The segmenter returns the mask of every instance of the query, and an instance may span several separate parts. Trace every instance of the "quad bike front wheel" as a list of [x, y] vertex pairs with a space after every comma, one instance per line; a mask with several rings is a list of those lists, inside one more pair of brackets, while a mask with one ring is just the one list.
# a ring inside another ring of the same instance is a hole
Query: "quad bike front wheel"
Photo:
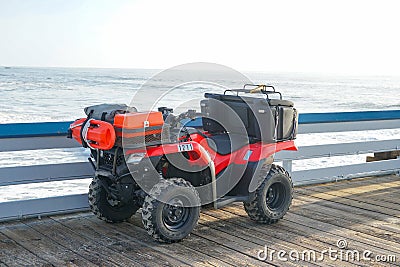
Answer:
[[270, 224], [275, 223], [285, 215], [291, 205], [293, 194], [293, 184], [290, 176], [285, 169], [277, 165], [272, 165], [268, 174], [264, 180], [255, 192], [251, 193], [249, 201], [244, 202], [244, 207], [249, 217], [253, 220], [261, 223]]
[[150, 236], [160, 242], [172, 243], [179, 241], [189, 235], [197, 224], [200, 214], [200, 199], [197, 190], [187, 181], [181, 178], [173, 178], [166, 180], [162, 180], [154, 186], [146, 197], [142, 209], [142, 220], [144, 227]]
[[99, 218], [107, 222], [114, 223], [121, 222], [126, 220], [130, 218], [139, 208], [133, 199], [127, 203], [122, 202], [112, 198], [107, 192], [103, 186], [102, 182], [99, 177], [95, 176], [93, 179], [89, 187], [89, 195], [88, 193], [89, 201], [89, 205], [93, 213]]

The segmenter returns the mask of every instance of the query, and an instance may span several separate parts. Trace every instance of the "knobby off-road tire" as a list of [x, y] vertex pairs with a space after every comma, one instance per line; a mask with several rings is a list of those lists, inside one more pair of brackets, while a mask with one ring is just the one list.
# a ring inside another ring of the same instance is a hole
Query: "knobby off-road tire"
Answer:
[[98, 177], [94, 177], [89, 187], [89, 193], [88, 195], [90, 208], [95, 215], [100, 219], [110, 223], [115, 223], [124, 221], [130, 218], [139, 208], [135, 203], [133, 199], [128, 203], [122, 203], [116, 200], [113, 200], [107, 193]]
[[256, 191], [250, 194], [250, 198], [248, 202], [244, 202], [244, 208], [250, 218], [255, 221], [260, 223], [269, 224], [275, 223], [284, 216], [289, 209], [293, 198], [293, 184], [289, 173], [283, 168], [277, 165], [272, 165], [268, 174], [262, 183], [257, 189]]
[[154, 186], [146, 197], [142, 209], [142, 220], [144, 227], [150, 236], [160, 242], [171, 243], [179, 241], [188, 236], [196, 226], [200, 215], [200, 198], [196, 189], [187, 181], [181, 178], [173, 178], [166, 180], [162, 180]]

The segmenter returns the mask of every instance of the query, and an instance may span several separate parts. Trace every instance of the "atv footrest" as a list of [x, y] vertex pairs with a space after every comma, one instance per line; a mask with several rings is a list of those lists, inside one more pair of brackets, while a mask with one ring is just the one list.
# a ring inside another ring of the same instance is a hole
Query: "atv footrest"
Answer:
[[247, 196], [226, 196], [222, 198], [217, 200], [214, 206], [216, 209], [221, 208], [232, 203], [236, 202], [240, 202], [247, 201], [249, 197]]

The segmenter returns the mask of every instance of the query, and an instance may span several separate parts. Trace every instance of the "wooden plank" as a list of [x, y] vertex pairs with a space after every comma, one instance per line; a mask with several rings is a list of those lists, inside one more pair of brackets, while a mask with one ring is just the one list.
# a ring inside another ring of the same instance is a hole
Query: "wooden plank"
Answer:
[[[51, 217], [48, 224], [52, 224], [51, 229], [56, 228], [58, 232], [66, 243], [71, 239], [73, 242], [68, 243], [69, 246], [74, 247], [80, 247], [83, 243], [85, 247], [91, 249], [87, 252], [88, 257], [93, 257], [103, 260], [96, 262], [96, 264], [101, 265], [133, 266], [142, 266], [141, 262], [126, 256], [123, 252], [114, 250], [109, 247], [110, 241], [104, 236], [98, 236], [95, 238], [91, 235], [86, 234], [87, 229], [86, 225], [82, 224], [80, 220], [80, 216], [71, 216], [59, 218], [56, 216], [55, 218]], [[100, 257], [96, 254], [101, 253]], [[54, 237], [58, 240], [61, 238]]]
[[295, 201], [296, 205], [290, 210], [304, 216], [312, 213], [314, 217], [313, 218], [339, 226], [343, 228], [352, 229], [367, 234], [372, 235], [384, 240], [395, 242], [400, 246], [400, 228], [392, 227], [393, 223], [381, 221], [372, 221], [368, 217], [341, 210], [318, 205], [318, 203], [310, 203], [306, 197], [298, 196]]
[[[370, 193], [376, 191], [377, 188], [385, 188], [385, 192], [394, 192], [393, 198], [397, 198], [398, 194], [396, 188], [392, 187], [393, 183], [398, 183], [398, 179], [395, 175], [390, 177], [382, 177], [378, 179], [372, 178], [368, 179], [356, 180], [349, 182], [343, 182], [331, 185], [326, 185], [315, 187], [296, 188], [296, 191], [300, 193], [295, 200], [299, 200], [308, 201], [306, 207], [313, 204], [316, 204], [323, 208], [316, 209], [321, 212], [325, 212], [330, 217], [335, 217], [334, 213], [330, 208], [340, 210], [335, 216], [339, 218], [347, 216], [350, 221], [358, 218], [361, 226], [374, 224], [377, 228], [396, 233], [400, 233], [400, 218], [395, 214], [399, 215], [398, 205], [380, 199], [372, 200], [376, 204], [371, 204], [371, 198]], [[344, 196], [336, 197], [332, 198], [331, 194], [328, 199], [322, 195], [315, 196], [315, 192], [321, 192], [326, 189], [329, 193], [336, 189], [351, 195], [351, 199]], [[396, 207], [384, 208], [383, 211], [388, 211], [395, 216], [388, 216], [387, 214], [380, 212], [382, 205], [386, 205], [389, 203]], [[369, 202], [368, 206], [361, 204]], [[383, 233], [383, 237], [387, 236]]]
[[[132, 242], [137, 243], [144, 247], [147, 247], [149, 252], [168, 261], [180, 261], [180, 266], [190, 265], [197, 266], [218, 266], [219, 259], [208, 258], [206, 261], [198, 258], [198, 251], [194, 248], [188, 248], [179, 243], [177, 243], [166, 245], [160, 244], [152, 240], [152, 238], [147, 234], [143, 228], [140, 228], [130, 223], [108, 224], [93, 216], [83, 217], [91, 222], [90, 227], [95, 231], [105, 236], [122, 241]], [[138, 216], [133, 216], [132, 219], [139, 219]]]
[[[221, 264], [214, 261], [217, 260], [221, 262], [225, 265], [234, 266], [244, 266], [245, 262], [242, 258], [234, 256], [234, 252], [232, 249], [219, 246], [200, 236], [192, 232], [192, 235], [177, 244], [182, 245], [182, 249], [188, 249], [197, 251], [202, 253], [192, 257], [200, 261], [210, 262], [214, 265], [218, 266]], [[132, 217], [130, 221], [129, 221], [131, 229], [133, 225], [137, 229], [143, 229], [142, 223], [140, 218], [136, 217]], [[250, 261], [248, 266], [251, 266]]]
[[[396, 175], [387, 175], [383, 176], [368, 176], [360, 178], [354, 179], [343, 180], [330, 183], [326, 183], [318, 185], [318, 187], [323, 188], [331, 186], [334, 186], [340, 188], [346, 188], [355, 187], [361, 185], [367, 185], [371, 184], [378, 185], [382, 183], [391, 182], [400, 182], [400, 178]], [[307, 189], [307, 188], [315, 186], [316, 185], [311, 185], [309, 186], [305, 185], [297, 188]]]
[[[53, 265], [58, 266], [76, 265], [79, 266], [95, 266], [92, 262], [82, 257], [77, 253], [57, 243], [26, 225], [22, 223], [15, 223], [0, 230], [4, 235], [13, 240], [18, 244], [45, 261]], [[47, 228], [48, 232], [51, 228]]]
[[[397, 239], [395, 243], [393, 240], [388, 240], [383, 239], [383, 237], [378, 235], [378, 237], [374, 236], [368, 231], [363, 232], [358, 229], [365, 227], [362, 225], [354, 224], [349, 227], [340, 223], [333, 215], [327, 216], [326, 214], [322, 215], [312, 209], [308, 209], [302, 206], [297, 209], [292, 209], [290, 214], [296, 214], [296, 216], [300, 215], [302, 218], [306, 217], [312, 219], [310, 220], [316, 221], [315, 225], [325, 225], [326, 229], [333, 229], [338, 232], [346, 232], [349, 239], [353, 236], [360, 239], [367, 240], [365, 244], [370, 244], [382, 249], [383, 249], [397, 253], [400, 253], [400, 247], [397, 242]], [[389, 232], [387, 233], [394, 234]]]
[[[188, 238], [179, 243], [188, 248], [192, 248], [197, 251], [201, 251], [208, 258], [214, 258], [219, 259], [230, 265], [239, 266], [270, 266], [270, 265], [259, 261], [255, 259], [248, 255], [243, 254], [235, 250], [231, 247], [222, 245], [214, 240], [210, 240], [208, 235], [203, 235], [198, 231], [199, 225], [197, 227]], [[137, 227], [142, 227], [141, 221], [133, 217], [129, 222]]]
[[[368, 161], [366, 162], [378, 161], [382, 160], [395, 159], [398, 157], [400, 157], [400, 150], [398, 150], [392, 151], [395, 149], [391, 149], [387, 150], [380, 150], [383, 152], [374, 152], [374, 156], [367, 156], [366, 160]], [[397, 148], [399, 147], [398, 145]]]
[[[97, 240], [88, 238], [83, 235], [83, 232], [77, 233], [59, 222], [50, 218], [46, 218], [39, 221], [32, 222], [27, 225], [46, 236], [50, 239], [73, 251], [77, 252], [80, 255], [91, 261], [98, 266], [143, 266], [143, 262], [132, 260], [116, 253], [112, 250], [100, 244]], [[79, 222], [75, 223], [77, 219], [71, 217], [71, 221], [77, 227]], [[51, 228], [51, 233], [47, 230]]]
[[335, 183], [329, 183], [318, 186], [310, 187], [304, 187], [304, 189], [309, 190], [311, 195], [313, 190], [318, 189], [328, 192], [333, 191], [342, 192], [346, 195], [352, 195], [352, 191], [359, 193], [366, 193], [377, 190], [382, 189], [387, 189], [387, 191], [391, 191], [395, 187], [400, 186], [400, 179], [396, 177], [392, 175], [390, 179], [383, 180], [379, 180], [379, 182], [374, 182], [370, 180], [372, 179], [366, 180], [362, 180], [358, 182], [356, 180], [350, 181], [347, 183], [343, 183], [339, 182]]
[[[312, 229], [316, 229], [323, 230], [323, 232], [332, 234], [336, 237], [336, 241], [339, 239], [344, 239], [348, 241], [349, 245], [349, 249], [353, 249], [353, 242], [357, 245], [358, 249], [362, 251], [366, 249], [373, 251], [374, 253], [378, 253], [383, 255], [389, 253], [399, 255], [399, 248], [397, 243], [381, 239], [368, 234], [365, 234], [352, 229], [348, 229], [318, 220], [307, 216], [303, 216], [297, 212], [293, 212], [287, 215], [287, 219], [293, 222], [300, 223], [305, 226], [311, 227]], [[400, 263], [396, 264], [400, 266]]]
[[324, 199], [324, 197], [320, 196], [317, 201], [321, 201], [321, 205], [325, 206], [329, 205], [328, 202], [330, 202], [332, 206], [337, 206], [341, 204], [344, 206], [347, 206], [347, 210], [352, 210], [353, 212], [357, 212], [357, 214], [363, 214], [364, 211], [370, 218], [374, 217], [375, 218], [379, 217], [381, 220], [396, 224], [400, 223], [400, 218], [398, 215], [394, 214], [391, 215], [386, 213], [390, 213], [390, 210], [383, 208], [383, 212], [379, 212], [375, 210], [374, 209], [373, 205], [360, 203], [353, 201], [341, 200], [343, 201], [336, 201], [330, 198], [328, 199]]
[[[182, 245], [186, 247], [194, 248], [203, 254], [195, 257], [206, 261], [212, 258], [214, 264], [216, 259], [220, 260], [226, 266], [245, 266], [247, 263], [247, 266], [253, 266], [252, 262], [247, 262], [245, 258], [236, 256], [234, 251], [229, 248], [224, 247], [217, 244], [206, 239], [199, 235], [192, 233], [189, 237], [182, 242]], [[220, 266], [218, 263], [216, 266]]]
[[[236, 244], [236, 246], [241, 246], [241, 250], [239, 251], [231, 246], [226, 244], [228, 242], [233, 242], [225, 238], [218, 235], [218, 231], [211, 234], [212, 235], [203, 232], [213, 230], [206, 227], [201, 229], [201, 225], [198, 225], [189, 237], [181, 242], [181, 244], [188, 248], [193, 248], [198, 251], [202, 251], [204, 255], [208, 258], [210, 257], [219, 259], [230, 265], [237, 266], [271, 266], [270, 264], [262, 262], [254, 258], [255, 254], [244, 253], [243, 250], [246, 248], [250, 248], [245, 244]], [[134, 218], [129, 222], [137, 227], [142, 227], [140, 220]]]
[[99, 251], [123, 266], [140, 265], [138, 266], [148, 265], [150, 261], [153, 265], [172, 266], [181, 266], [185, 265], [183, 262], [174, 260], [173, 258], [161, 254], [147, 246], [131, 240], [127, 240], [123, 238], [115, 238], [111, 231], [108, 232], [108, 226], [111, 224], [104, 224], [103, 227], [106, 234], [95, 231], [96, 227], [92, 221], [86, 219], [85, 217], [95, 217], [91, 214], [79, 214], [75, 216], [67, 216], [63, 217], [57, 216], [51, 218], [56, 221], [76, 234], [80, 235], [96, 243], [96, 246], [99, 246]]
[[[363, 179], [333, 184], [296, 188], [296, 194], [291, 211], [276, 225], [261, 225], [250, 221], [241, 205], [233, 205], [220, 210], [204, 210], [200, 219], [199, 226], [190, 237], [177, 244], [161, 245], [151, 239], [144, 230], [141, 223], [140, 214], [134, 215], [129, 222], [118, 224], [107, 224], [88, 214], [64, 215], [38, 221], [32, 219], [21, 225], [33, 227], [27, 230], [12, 228], [21, 223], [7, 224], [0, 224], [0, 239], [12, 240], [5, 234], [16, 235], [18, 242], [12, 241], [19, 249], [28, 250], [31, 256], [37, 257], [46, 264], [63, 265], [68, 263], [69, 257], [60, 258], [56, 257], [64, 253], [72, 257], [77, 255], [82, 258], [71, 261], [70, 264], [79, 266], [88, 264], [127, 265], [131, 262], [135, 265], [194, 266], [253, 266], [273, 264], [281, 266], [291, 266], [294, 262], [261, 262], [256, 259], [256, 252], [265, 245], [273, 249], [297, 250], [312, 249], [319, 251], [335, 246], [337, 240], [342, 237], [348, 241], [350, 249], [364, 250], [369, 249], [375, 254], [400, 254], [400, 223], [399, 210], [386, 203], [379, 203], [385, 198], [396, 197], [400, 182], [397, 176]], [[338, 262], [328, 261], [313, 263], [322, 266], [352, 266], [353, 262]], [[355, 264], [361, 266], [369, 266], [371, 263], [362, 262]], [[0, 264], [5, 260], [1, 257], [2, 245], [0, 241]], [[385, 263], [374, 263], [374, 266], [385, 266]], [[20, 240], [28, 236], [23, 246]], [[308, 262], [297, 263], [309, 266]], [[42, 238], [38, 244], [37, 236]], [[102, 257], [97, 255], [103, 251]]]
[[370, 199], [375, 201], [379, 203], [387, 203], [392, 204], [395, 209], [399, 209], [400, 205], [400, 200], [398, 197], [398, 193], [400, 189], [400, 186], [395, 186], [397, 187], [393, 187], [394, 191], [387, 191], [389, 190], [383, 188], [369, 192], [363, 193], [362, 196], [356, 195], [351, 196], [357, 199], [361, 197], [361, 198], [366, 199]]
[[400, 200], [397, 196], [400, 189], [400, 181], [397, 177], [390, 180], [380, 180], [380, 183], [372, 183], [371, 178], [369, 184], [361, 183], [357, 183], [354, 180], [350, 185], [346, 183], [340, 183], [328, 184], [310, 189], [314, 192], [318, 189], [318, 192], [324, 193], [337, 192], [341, 194], [350, 194], [343, 197], [345, 197], [357, 200], [367, 201], [371, 201], [370, 203], [399, 210], [400, 210]]
[[[348, 249], [351, 250], [355, 249], [361, 252], [365, 250], [371, 250], [373, 253], [385, 255], [389, 253], [396, 253], [391, 250], [390, 245], [385, 245], [384, 241], [377, 238], [359, 233], [350, 229], [343, 229], [340, 227], [319, 221], [312, 218], [302, 216], [292, 212], [290, 212], [277, 224], [271, 227], [286, 227], [285, 229], [305, 236], [305, 238], [310, 238], [318, 240], [322, 242], [327, 242], [326, 250], [330, 247], [337, 250], [336, 243], [339, 239], [344, 239], [348, 241]], [[244, 210], [239, 208], [235, 205], [223, 209], [240, 216], [247, 217], [247, 215]], [[370, 266], [370, 262], [357, 262], [357, 265]], [[376, 262], [377, 266], [382, 266], [377, 263]], [[387, 266], [384, 263], [383, 266]]]
[[43, 265], [48, 265], [49, 263], [29, 251], [25, 248], [19, 245], [16, 241], [12, 239], [0, 232], [0, 261], [3, 265], [8, 266], [21, 266], [36, 265], [34, 266]]
[[318, 187], [310, 188], [310, 196], [316, 193], [321, 193], [325, 194], [339, 198], [350, 199], [348, 200], [353, 200], [360, 203], [366, 203], [371, 204], [375, 206], [378, 212], [381, 208], [393, 209], [391, 210], [398, 215], [400, 215], [400, 206], [396, 204], [370, 198], [366, 194], [373, 192], [380, 191], [378, 192], [386, 191], [390, 190], [395, 187], [398, 186], [398, 182], [388, 182], [386, 183], [381, 183], [379, 187], [376, 184], [359, 186], [355, 187], [339, 189], [333, 188], [334, 189], [326, 188], [322, 188], [322, 189]]
[[300, 195], [296, 196], [295, 203], [300, 203], [300, 210], [303, 206], [307, 208], [310, 207], [316, 208], [315, 212], [322, 213], [329, 217], [348, 218], [350, 221], [359, 220], [359, 224], [366, 225], [370, 225], [386, 231], [392, 232], [400, 235], [400, 219], [377, 213], [371, 213], [370, 211], [347, 205], [333, 202], [329, 201], [323, 201], [303, 195], [298, 194]]
[[[297, 235], [286, 231], [280, 231], [279, 227], [272, 230], [270, 225], [259, 224], [252, 221], [248, 218], [244, 218], [222, 210], [207, 210], [202, 212], [202, 217], [207, 221], [202, 224], [225, 233], [253, 243], [255, 244], [258, 249], [262, 249], [265, 246], [276, 251], [282, 250], [289, 251], [295, 250], [300, 252], [308, 249], [312, 249], [317, 252], [327, 248], [320, 242], [313, 240], [305, 240]], [[328, 259], [322, 263], [316, 263], [302, 261], [290, 262], [271, 262], [275, 263], [290, 265], [289, 266], [293, 264], [297, 266], [299, 263], [303, 265], [309, 265], [334, 266], [334, 262]], [[352, 266], [354, 265], [345, 263], [343, 266]]]
[[[267, 226], [270, 228], [267, 232], [280, 232], [281, 237], [280, 238], [284, 240], [290, 238], [290, 236], [294, 236], [293, 242], [297, 241], [296, 242], [300, 245], [305, 246], [309, 246], [308, 250], [312, 250], [318, 252], [326, 250], [330, 247], [334, 247], [332, 248], [335, 249], [335, 245], [338, 237], [337, 236], [326, 233], [321, 230], [317, 230], [311, 229], [300, 224], [294, 223], [288, 220], [284, 219], [275, 224]], [[355, 266], [353, 262], [337, 261], [332, 263], [325, 257], [323, 261], [317, 262], [323, 266]], [[239, 210], [234, 208], [232, 210], [225, 210], [224, 212], [230, 213], [235, 216], [243, 217], [243, 214], [235, 213]], [[367, 264], [362, 264], [361, 262], [356, 264], [358, 266], [370, 266]], [[232, 209], [232, 207], [228, 208]]]
[[[241, 227], [248, 228], [245, 226], [251, 227], [248, 231], [257, 235], [259, 234], [273, 236], [280, 240], [276, 241], [279, 245], [282, 242], [292, 242], [302, 247], [298, 251], [312, 250], [319, 253], [332, 247], [335, 248], [335, 245], [338, 239], [338, 236], [323, 232], [322, 230], [316, 230], [290, 221], [285, 218], [281, 220], [276, 224], [270, 225], [263, 225], [250, 220], [244, 210], [237, 206], [230, 206], [221, 210], [227, 218], [232, 217], [231, 221]], [[315, 262], [324, 266], [369, 266], [369, 264], [363, 264], [361, 261], [356, 263], [343, 261], [336, 261], [332, 262], [327, 256], [322, 260]], [[272, 244], [272, 249], [274, 249], [274, 244]], [[317, 257], [321, 255], [322, 254], [317, 254]]]
[[299, 195], [295, 198], [300, 198], [304, 196], [307, 199], [308, 203], [314, 203], [319, 205], [323, 207], [333, 208], [334, 209], [338, 209], [344, 212], [347, 212], [354, 215], [361, 215], [367, 218], [367, 221], [377, 221], [375, 222], [380, 223], [385, 227], [390, 227], [391, 231], [397, 232], [400, 227], [400, 219], [391, 217], [384, 214], [369, 211], [361, 208], [355, 207], [345, 204], [330, 201], [326, 201], [322, 199], [309, 197], [306, 195]]
[[[225, 256], [232, 264], [235, 263], [239, 266], [272, 266], [271, 263], [262, 261], [257, 258], [257, 254], [260, 249], [264, 249], [263, 245], [252, 242], [218, 230], [208, 226], [208, 224], [204, 223], [205, 219], [201, 217], [201, 221], [193, 233], [195, 235], [207, 240], [210, 245], [230, 250], [230, 252]], [[281, 264], [284, 266], [293, 266], [291, 262], [285, 262]]]
[[[311, 197], [317, 198], [322, 200], [345, 204], [351, 206], [356, 207], [367, 210], [367, 211], [372, 212], [380, 213], [386, 215], [396, 218], [400, 218], [400, 216], [399, 211], [391, 209], [392, 208], [382, 207], [377, 207], [373, 204], [363, 201], [358, 201], [351, 199], [343, 197], [341, 197], [331, 194], [321, 193], [317, 191], [313, 192], [312, 194], [308, 193], [305, 193], [299, 190], [299, 193], [305, 194]], [[307, 189], [310, 191], [315, 191], [312, 189]]]
[[[386, 189], [381, 189], [368, 193], [363, 193], [362, 197], [365, 199], [368, 199], [376, 201], [378, 203], [386, 203], [390, 204], [398, 210], [400, 206], [400, 200], [398, 197], [398, 193], [400, 189], [400, 186], [398, 186], [393, 188], [394, 189], [398, 191], [389, 192], [388, 193]], [[356, 195], [354, 196], [356, 199], [360, 196]]]

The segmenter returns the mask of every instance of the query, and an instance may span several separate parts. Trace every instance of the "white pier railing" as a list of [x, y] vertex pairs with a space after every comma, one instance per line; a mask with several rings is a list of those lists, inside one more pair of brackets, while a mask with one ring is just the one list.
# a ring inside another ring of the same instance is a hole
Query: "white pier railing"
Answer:
[[[284, 151], [276, 154], [276, 160], [283, 162], [284, 167], [291, 171], [295, 185], [301, 185], [326, 182], [358, 176], [371, 174], [386, 174], [400, 171], [400, 159], [396, 159], [334, 167], [305, 170], [298, 170], [292, 169], [292, 162], [296, 160], [352, 155], [376, 152], [400, 150], [400, 138], [390, 140], [307, 146], [299, 147], [299, 151]], [[300, 114], [299, 123], [299, 134], [340, 132], [391, 129], [400, 128], [400, 109], [391, 111], [379, 111], [311, 114]], [[0, 152], [79, 147], [76, 142], [65, 137], [70, 122], [52, 122], [45, 123], [0, 124]], [[0, 168], [0, 186], [5, 186], [67, 180], [90, 178], [93, 173], [92, 167], [86, 161], [76, 163], [52, 164]], [[88, 209], [87, 194], [74, 194], [72, 195], [13, 201], [0, 203], [0, 221], [53, 214], [83, 211]]]
[[[400, 150], [400, 139], [393, 139], [391, 140], [375, 141], [357, 142], [307, 146], [301, 146], [298, 151], [282, 151], [276, 155], [276, 160], [282, 161], [285, 168], [290, 171], [295, 185], [303, 185], [327, 182], [356, 177], [362, 177], [368, 175], [383, 175], [398, 172], [400, 169], [400, 158], [395, 159], [334, 167], [320, 168], [296, 171], [292, 169], [292, 164], [294, 160], [299, 160], [353, 155]], [[374, 130], [395, 129], [400, 128], [400, 111], [380, 111], [376, 112], [357, 112], [314, 114], [303, 114], [298, 134], [330, 133], [337, 132], [348, 132]]]

